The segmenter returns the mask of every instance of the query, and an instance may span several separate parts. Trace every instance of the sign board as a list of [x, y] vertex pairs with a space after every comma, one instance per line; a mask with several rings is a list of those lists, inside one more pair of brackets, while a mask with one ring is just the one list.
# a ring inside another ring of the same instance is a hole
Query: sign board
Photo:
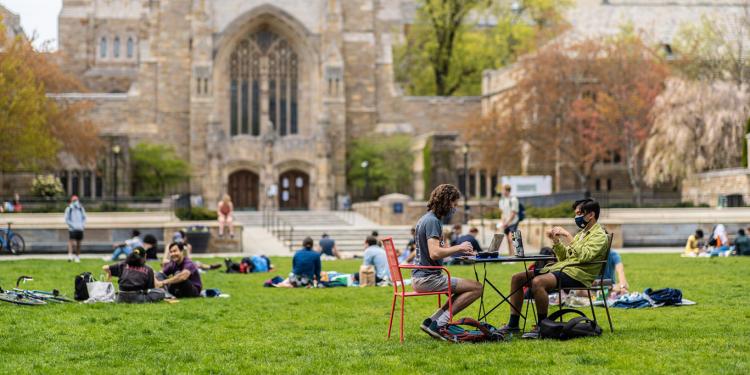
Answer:
[[[538, 196], [543, 195], [548, 195], [552, 193], [552, 177], [550, 176], [536, 175], [538, 176], [501, 176], [501, 185], [511, 184], [512, 194], [518, 197]], [[501, 192], [503, 187], [498, 187], [497, 191]]]

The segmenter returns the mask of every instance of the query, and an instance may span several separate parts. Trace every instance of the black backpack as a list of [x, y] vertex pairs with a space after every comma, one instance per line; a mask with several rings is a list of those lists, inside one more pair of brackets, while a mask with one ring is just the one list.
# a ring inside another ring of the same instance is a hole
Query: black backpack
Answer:
[[525, 211], [525, 207], [519, 200], [518, 222], [519, 220], [519, 222], [524, 220], [526, 216]]
[[78, 301], [82, 301], [87, 300], [89, 296], [87, 288], [87, 283], [95, 281], [94, 280], [90, 272], [83, 272], [75, 277], [74, 294], [74, 299]]
[[[570, 309], [563, 309], [555, 312], [539, 323], [540, 337], [545, 338], [564, 340], [581, 337], [598, 336], [602, 335], [602, 329], [592, 320], [588, 318], [581, 311]], [[569, 313], [580, 315], [566, 322], [560, 322], [556, 321], [559, 317]]]

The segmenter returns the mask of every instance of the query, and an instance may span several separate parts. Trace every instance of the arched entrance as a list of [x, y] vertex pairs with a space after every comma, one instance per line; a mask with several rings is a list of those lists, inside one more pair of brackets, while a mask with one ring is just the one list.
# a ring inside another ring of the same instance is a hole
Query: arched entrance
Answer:
[[283, 210], [306, 210], [309, 206], [309, 176], [304, 172], [297, 170], [289, 170], [280, 175], [279, 180], [279, 208]]
[[235, 209], [240, 210], [258, 210], [259, 194], [259, 175], [248, 170], [240, 170], [233, 173], [229, 176], [228, 192], [232, 199]]

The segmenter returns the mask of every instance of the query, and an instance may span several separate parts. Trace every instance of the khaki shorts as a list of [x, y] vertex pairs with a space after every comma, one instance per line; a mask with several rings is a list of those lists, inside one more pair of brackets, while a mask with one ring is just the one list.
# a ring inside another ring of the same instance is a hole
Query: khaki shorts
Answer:
[[[448, 277], [444, 274], [434, 274], [428, 276], [416, 278], [412, 278], [412, 286], [415, 291], [420, 292], [425, 292], [446, 291], [448, 284]], [[451, 290], [454, 291], [457, 287], [460, 278], [451, 277]]]

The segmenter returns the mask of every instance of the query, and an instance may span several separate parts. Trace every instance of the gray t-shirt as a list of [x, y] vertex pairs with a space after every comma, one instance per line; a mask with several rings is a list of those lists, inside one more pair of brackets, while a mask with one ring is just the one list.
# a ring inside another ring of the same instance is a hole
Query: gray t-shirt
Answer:
[[[441, 240], [442, 232], [442, 223], [431, 210], [421, 217], [416, 226], [416, 233], [415, 237], [416, 243], [416, 251], [415, 264], [422, 266], [443, 266], [443, 260], [433, 260], [430, 258], [427, 239], [434, 238]], [[412, 272], [412, 278], [419, 278], [442, 273], [438, 270], [414, 269]]]

